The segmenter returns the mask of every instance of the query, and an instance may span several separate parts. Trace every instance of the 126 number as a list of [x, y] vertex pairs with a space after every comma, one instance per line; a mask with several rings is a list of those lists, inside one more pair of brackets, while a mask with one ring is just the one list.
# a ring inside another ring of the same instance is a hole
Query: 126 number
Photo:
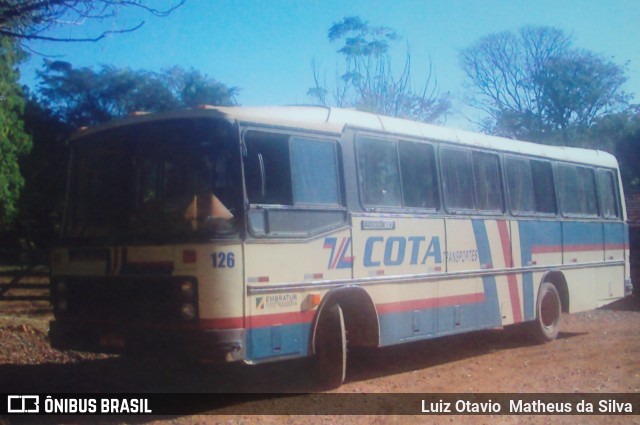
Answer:
[[233, 252], [227, 252], [229, 253], [221, 252], [215, 252], [211, 254], [213, 268], [231, 268], [235, 267], [235, 257]]

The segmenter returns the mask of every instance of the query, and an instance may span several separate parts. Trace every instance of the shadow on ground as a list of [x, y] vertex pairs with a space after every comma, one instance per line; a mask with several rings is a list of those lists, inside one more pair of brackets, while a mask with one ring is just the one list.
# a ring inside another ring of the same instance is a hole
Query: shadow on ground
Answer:
[[624, 311], [631, 311], [636, 312], [640, 311], [640, 294], [634, 294], [634, 295], [623, 298], [615, 302], [601, 308], [605, 310]]
[[[313, 384], [311, 377], [313, 365], [309, 359], [270, 363], [256, 366], [247, 366], [240, 364], [214, 365], [187, 365], [147, 359], [134, 359], [115, 357], [62, 364], [51, 363], [32, 365], [0, 365], [0, 387], [10, 389], [14, 393], [89, 393], [206, 393], [205, 401], [198, 397], [199, 402], [191, 405], [189, 413], [230, 414], [255, 414], [278, 411], [293, 411], [301, 405], [318, 403], [317, 394], [308, 394], [322, 390]], [[488, 330], [377, 349], [350, 350], [347, 382], [356, 382], [426, 368], [470, 358], [495, 351], [521, 348], [532, 344], [528, 339], [513, 333], [500, 330]], [[11, 417], [9, 423], [33, 423], [84, 422], [84, 418], [36, 417]], [[126, 421], [141, 423], [151, 421], [153, 417], [128, 417]], [[572, 338], [581, 334], [564, 332], [558, 338]], [[112, 418], [105, 422], [122, 422], [122, 418]], [[338, 397], [345, 394], [330, 394]]]

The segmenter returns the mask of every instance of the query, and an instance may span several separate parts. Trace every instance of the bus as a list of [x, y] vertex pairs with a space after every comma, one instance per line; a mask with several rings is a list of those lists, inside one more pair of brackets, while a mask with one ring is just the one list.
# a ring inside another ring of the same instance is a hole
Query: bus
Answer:
[[65, 212], [59, 241], [52, 252], [51, 295], [55, 318], [50, 323], [50, 341], [55, 348], [117, 353], [145, 353], [211, 362], [243, 362], [250, 364], [305, 357], [314, 362], [317, 384], [336, 387], [345, 380], [348, 347], [380, 347], [483, 329], [520, 326], [541, 343], [557, 338], [562, 314], [602, 307], [631, 293], [628, 229], [618, 163], [612, 155], [601, 151], [534, 144], [350, 110], [322, 107], [205, 107], [163, 114], [140, 114], [77, 132], [72, 138]]

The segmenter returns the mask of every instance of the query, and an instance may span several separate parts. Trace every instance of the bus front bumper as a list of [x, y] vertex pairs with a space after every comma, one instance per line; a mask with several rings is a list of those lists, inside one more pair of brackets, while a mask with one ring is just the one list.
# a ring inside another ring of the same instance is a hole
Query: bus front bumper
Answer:
[[205, 362], [229, 362], [245, 360], [245, 329], [162, 328], [127, 325], [123, 326], [74, 322], [56, 320], [50, 322], [49, 335], [52, 347], [58, 349], [120, 354], [137, 354], [167, 357], [176, 357]]

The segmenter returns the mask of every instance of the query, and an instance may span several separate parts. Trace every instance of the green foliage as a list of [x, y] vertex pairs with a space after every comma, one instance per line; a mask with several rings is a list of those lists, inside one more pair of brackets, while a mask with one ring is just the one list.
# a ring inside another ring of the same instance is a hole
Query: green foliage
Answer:
[[618, 159], [624, 188], [627, 193], [640, 193], [640, 106], [636, 106], [619, 113], [612, 114], [599, 118], [589, 129], [586, 133], [581, 135], [584, 145], [591, 148], [604, 150], [614, 154]]
[[229, 87], [205, 75], [194, 69], [186, 70], [177, 65], [162, 72], [159, 77], [163, 84], [169, 88], [179, 107], [185, 107], [189, 108], [201, 105], [210, 105], [231, 106], [236, 104], [236, 97], [239, 92], [238, 87]]
[[61, 121], [53, 112], [40, 103], [36, 97], [28, 94], [24, 114], [25, 131], [30, 135], [33, 141], [33, 148], [29, 155], [23, 157], [20, 162], [20, 167], [25, 180], [25, 186], [19, 202], [19, 227], [22, 237], [26, 237], [37, 246], [42, 248], [48, 246], [55, 236], [62, 216], [64, 199], [64, 194], [67, 177], [68, 149], [67, 140], [75, 129]]
[[629, 96], [620, 90], [626, 79], [623, 68], [592, 53], [579, 51], [570, 53], [565, 57], [549, 58], [542, 68], [533, 76], [535, 84], [540, 87], [542, 92], [540, 108], [550, 125], [554, 125], [559, 130], [575, 125], [586, 128], [593, 124], [596, 119], [627, 104]]
[[443, 117], [450, 109], [450, 100], [445, 96], [439, 96], [436, 82], [432, 80], [431, 67], [422, 90], [415, 91], [411, 86], [411, 58], [407, 51], [403, 72], [395, 76], [391, 66], [390, 49], [392, 43], [401, 39], [392, 28], [381, 26], [372, 26], [358, 17], [346, 17], [341, 21], [332, 25], [328, 32], [328, 37], [331, 42], [343, 40], [344, 45], [337, 51], [344, 60], [344, 70], [336, 79], [335, 87], [332, 92], [333, 102], [329, 101], [329, 90], [326, 83], [320, 81], [318, 70], [314, 67], [315, 86], [309, 89], [306, 94], [324, 106], [332, 103], [340, 107], [356, 108], [360, 110], [428, 122], [434, 122]]
[[122, 69], [112, 66], [104, 65], [97, 71], [87, 67], [75, 68], [67, 62], [55, 61], [45, 61], [44, 69], [38, 73], [41, 80], [38, 91], [44, 102], [66, 123], [75, 127], [92, 125], [107, 121], [113, 118], [127, 115], [135, 111], [157, 112], [195, 106], [199, 104], [224, 105], [234, 105], [238, 89], [228, 87], [196, 71], [175, 67], [159, 73], [141, 70]]
[[[234, 105], [238, 89], [226, 86], [196, 71], [176, 67], [157, 73], [142, 70], [120, 69], [113, 66], [102, 66], [96, 71], [90, 68], [75, 68], [69, 63], [58, 61], [46, 61], [39, 74], [41, 79], [38, 95], [30, 94], [26, 103], [19, 98], [24, 121], [24, 131], [33, 138], [33, 149], [31, 154], [20, 159], [20, 167], [25, 178], [23, 194], [19, 202], [20, 212], [19, 219], [20, 231], [39, 247], [46, 247], [55, 236], [62, 215], [68, 158], [68, 138], [78, 127], [97, 124], [136, 111], [156, 112], [196, 106], [201, 104], [224, 105]], [[16, 204], [12, 202], [14, 215]]]
[[631, 97], [620, 88], [626, 80], [625, 68], [591, 52], [573, 48], [571, 38], [558, 29], [546, 27], [524, 27], [518, 33], [506, 32], [488, 35], [460, 53], [461, 66], [468, 76], [473, 94], [470, 99], [470, 103], [486, 112], [489, 116], [481, 125], [484, 131], [495, 134], [561, 145], [578, 144], [581, 137], [597, 120], [609, 114], [624, 111]]
[[24, 102], [21, 89], [18, 83], [19, 74], [16, 68], [22, 56], [20, 51], [11, 40], [5, 37], [0, 37], [0, 225], [7, 226], [11, 224], [17, 213], [17, 204], [21, 190], [24, 185], [24, 180], [20, 173], [18, 161], [21, 156], [27, 154], [31, 148], [31, 140], [25, 132], [21, 118], [24, 107]]

